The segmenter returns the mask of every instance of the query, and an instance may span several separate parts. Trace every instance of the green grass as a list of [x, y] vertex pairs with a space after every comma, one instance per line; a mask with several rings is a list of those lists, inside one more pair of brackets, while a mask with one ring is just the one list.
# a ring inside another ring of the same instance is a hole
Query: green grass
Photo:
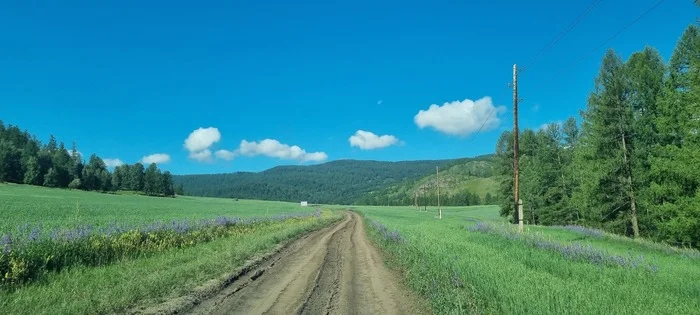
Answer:
[[287, 213], [312, 212], [312, 207], [300, 207], [298, 203], [245, 200], [236, 201], [232, 199], [180, 196], [176, 198], [153, 197], [131, 194], [108, 194], [78, 190], [56, 189], [25, 185], [0, 184], [0, 234], [13, 230], [22, 225], [42, 223], [44, 228], [59, 227], [72, 227], [83, 224], [105, 225], [111, 222], [132, 223], [145, 223], [161, 220], [173, 220], [213, 218], [217, 216], [237, 216], [241, 217], [264, 216]]
[[[320, 219], [312, 217], [271, 223], [249, 228], [243, 233], [184, 248], [173, 248], [145, 257], [125, 259], [107, 265], [95, 267], [77, 266], [60, 271], [48, 273], [37, 282], [16, 287], [11, 290], [0, 290], [0, 314], [88, 314], [118, 312], [137, 306], [150, 304], [191, 293], [197, 286], [235, 270], [253, 256], [269, 251], [281, 242], [291, 239], [306, 231], [314, 230], [340, 219], [339, 215], [330, 211], [324, 211]], [[86, 224], [98, 226], [114, 222], [138, 224], [160, 221], [213, 218], [219, 216], [239, 217], [268, 216], [314, 211], [312, 207], [303, 208], [294, 203], [190, 197], [167, 198], [151, 197], [132, 194], [110, 194], [7, 184], [0, 184], [0, 235], [16, 231], [18, 226], [40, 224], [46, 229], [54, 227], [69, 228]]]
[[307, 220], [299, 224], [275, 224], [237, 238], [221, 239], [191, 248], [170, 250], [165, 253], [146, 258], [131, 260], [103, 267], [86, 267], [74, 268], [67, 272], [52, 275], [44, 285], [32, 285], [21, 288], [14, 292], [0, 291], [0, 311], [9, 314], [92, 314], [114, 312], [120, 312], [139, 305], [144, 301], [158, 302], [190, 293], [198, 286], [242, 266], [247, 259], [270, 250], [278, 243], [295, 237], [304, 232], [329, 224], [332, 217], [321, 220]]
[[426, 213], [407, 207], [354, 207], [369, 219], [375, 220], [400, 233], [406, 242], [396, 243], [385, 238], [371, 228], [371, 236], [389, 256], [390, 265], [402, 271], [408, 285], [429, 300], [435, 312], [441, 314], [700, 314], [700, 259], [694, 259], [661, 250], [664, 246], [617, 237], [598, 238], [555, 228], [529, 227], [527, 233], [539, 233], [548, 240], [565, 244], [581, 243], [588, 244], [611, 254], [643, 256], [645, 261], [659, 267], [655, 273], [643, 268], [630, 268], [594, 265], [588, 262], [568, 260], [560, 253], [529, 246], [524, 242], [509, 240], [501, 236], [468, 231], [463, 227], [476, 224], [470, 220], [478, 219], [499, 223], [497, 207], [468, 207], [443, 209], [443, 220], [437, 220], [435, 209]]

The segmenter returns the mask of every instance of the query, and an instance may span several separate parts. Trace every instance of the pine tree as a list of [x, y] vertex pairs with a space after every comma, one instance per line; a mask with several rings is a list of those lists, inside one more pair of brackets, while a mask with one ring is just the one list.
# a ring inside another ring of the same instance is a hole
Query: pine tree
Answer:
[[0, 140], [0, 182], [23, 183], [23, 173], [21, 159], [21, 153], [11, 142], [1, 139]]
[[143, 164], [137, 162], [130, 167], [130, 174], [129, 179], [130, 185], [128, 189], [135, 191], [144, 191], [144, 174], [145, 170]]
[[514, 215], [513, 175], [513, 133], [509, 131], [504, 131], [500, 136], [496, 145], [495, 159], [494, 167], [498, 184], [498, 198], [497, 202], [500, 206], [500, 215], [506, 217]]
[[656, 120], [656, 125], [662, 137], [651, 158], [650, 183], [650, 191], [653, 219], [659, 232], [656, 237], [669, 242], [700, 247], [700, 167], [700, 91], [700, 82], [698, 72], [700, 72], [700, 33], [697, 26], [691, 25], [684, 33], [678, 43], [670, 60], [668, 74], [658, 105], [660, 114]]
[[71, 153], [70, 164], [70, 174], [71, 180], [80, 179], [82, 175], [82, 171], [84, 166], [82, 160], [82, 158], [77, 150], [77, 146], [74, 141], [70, 153]]
[[116, 189], [113, 189], [112, 180], [112, 176], [110, 172], [105, 168], [99, 171], [99, 180], [101, 185], [100, 188], [103, 191], [112, 191]]
[[39, 185], [43, 183], [40, 180], [40, 170], [37, 158], [33, 156], [29, 157], [25, 167], [24, 182], [25, 184], [34, 185]]
[[125, 165], [119, 165], [114, 167], [111, 178], [112, 182], [111, 185], [113, 190], [120, 190], [124, 181], [123, 176], [123, 166]]
[[106, 171], [106, 166], [101, 158], [94, 154], [92, 154], [89, 159], [88, 164], [84, 168], [82, 174], [82, 185], [83, 189], [90, 190], [104, 190], [104, 188], [111, 184], [111, 179], [109, 179], [110, 183], [109, 184], [102, 182], [107, 179], [105, 175], [104, 177], [103, 171]]
[[158, 194], [161, 186], [162, 181], [161, 180], [161, 176], [160, 172], [155, 163], [151, 163], [144, 173], [144, 185], [143, 192], [149, 195], [153, 195]]
[[164, 171], [161, 177], [161, 193], [166, 196], [174, 196], [175, 192], [174, 191], [172, 176], [170, 172], [168, 171]]
[[627, 234], [630, 228], [634, 237], [639, 237], [637, 191], [634, 179], [633, 155], [635, 143], [633, 115], [628, 97], [629, 85], [623, 63], [613, 50], [608, 50], [605, 56], [594, 89], [590, 96], [584, 118], [586, 122], [580, 143], [583, 150], [580, 163], [590, 179], [583, 182], [580, 192], [583, 199], [587, 199], [587, 219], [593, 222], [599, 222], [609, 229]]
[[57, 149], [57, 142], [54, 136], [52, 135], [50, 135], [50, 139], [45, 148], [50, 154], [53, 154]]
[[58, 187], [67, 187], [71, 180], [71, 175], [70, 175], [72, 166], [71, 163], [71, 157], [65, 147], [62, 141], [59, 146], [55, 151], [52, 156], [52, 163], [54, 170], [57, 174], [57, 183]]

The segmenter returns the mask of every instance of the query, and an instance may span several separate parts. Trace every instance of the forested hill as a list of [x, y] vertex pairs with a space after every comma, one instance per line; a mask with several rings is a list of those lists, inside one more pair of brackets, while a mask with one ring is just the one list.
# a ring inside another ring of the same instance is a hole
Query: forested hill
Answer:
[[427, 205], [432, 206], [437, 205], [437, 188], [439, 182], [440, 204], [447, 206], [456, 206], [490, 204], [496, 203], [495, 197], [498, 192], [498, 181], [494, 174], [494, 159], [492, 155], [487, 155], [473, 158], [456, 160], [452, 163], [440, 168], [439, 181], [434, 168], [429, 174], [418, 179], [407, 179], [401, 182], [387, 186], [380, 190], [371, 192], [362, 196], [356, 203], [371, 205], [400, 205], [404, 206], [413, 205], [423, 206]]
[[357, 160], [339, 160], [317, 165], [305, 166], [281, 166], [257, 173], [245, 172], [219, 174], [174, 176], [173, 180], [177, 185], [182, 184], [186, 193], [191, 195], [251, 199], [292, 201], [308, 200], [313, 203], [340, 204], [352, 204], [368, 193], [380, 190], [386, 187], [407, 181], [415, 181], [435, 172], [435, 167], [445, 168], [461, 161], [465, 162], [472, 159], [434, 160], [392, 162]]

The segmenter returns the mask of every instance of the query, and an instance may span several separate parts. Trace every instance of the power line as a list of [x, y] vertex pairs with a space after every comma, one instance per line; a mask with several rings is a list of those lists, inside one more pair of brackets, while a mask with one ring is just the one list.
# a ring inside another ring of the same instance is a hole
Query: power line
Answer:
[[524, 70], [534, 65], [545, 52], [553, 47], [558, 43], [575, 27], [594, 9], [604, 0], [593, 0], [583, 12], [570, 24], [568, 28], [563, 31], [537, 52], [535, 56], [528, 62], [525, 65]]
[[[647, 15], [660, 6], [660, 5], [667, 0], [659, 0], [659, 1], [621, 29], [584, 55], [572, 64], [577, 65], [587, 58], [596, 51], [607, 44], [618, 36], [637, 23]], [[552, 47], [562, 39], [574, 27], [581, 22], [583, 18], [589, 14], [595, 7], [599, 5], [602, 0], [594, 0], [588, 7], [572, 24], [568, 29], [563, 32], [554, 40], [548, 45], [541, 49], [538, 55], [541, 55], [548, 47]], [[471, 138], [471, 142], [478, 136], [497, 108], [494, 106], [485, 120], [475, 134]], [[551, 82], [562, 74], [566, 73], [567, 68], [551, 77], [552, 78], [544, 83], [547, 84]]]
[[[526, 67], [523, 67], [523, 69], [529, 68], [530, 66], [534, 65], [545, 52], [553, 47], [557, 44], [574, 28], [594, 9], [604, 0], [593, 0], [586, 8], [565, 30], [560, 33], [554, 38], [546, 45], [538, 51], [534, 57], [528, 62]], [[478, 136], [497, 108], [494, 106], [487, 116], [486, 120], [485, 120], [477, 131], [471, 138], [471, 142]]]
[[476, 137], [482, 130], [485, 125], [496, 110], [498, 108], [495, 106], [493, 106], [487, 117], [482, 124], [476, 133], [472, 136], [470, 140], [473, 141]]
[[[601, 48], [606, 45], [611, 41], [631, 27], [637, 23], [647, 15], [660, 6], [660, 5], [667, 0], [660, 0], [654, 5], [648, 9], [635, 19], [626, 25], [621, 29], [594, 48], [582, 56], [571, 65], [575, 65], [574, 66], [580, 63]], [[550, 78], [545, 84], [549, 83], [563, 74], [572, 67], [571, 66], [565, 68], [561, 71]]]

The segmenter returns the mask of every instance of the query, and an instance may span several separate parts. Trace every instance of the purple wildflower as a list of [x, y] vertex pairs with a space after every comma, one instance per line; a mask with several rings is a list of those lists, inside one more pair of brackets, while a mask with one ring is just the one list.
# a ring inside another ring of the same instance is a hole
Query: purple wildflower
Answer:
[[39, 230], [36, 228], [34, 228], [31, 232], [28, 237], [30, 242], [33, 242], [37, 240], [39, 236]]
[[13, 243], [12, 240], [11, 236], [9, 234], [5, 234], [0, 240], [0, 244], [3, 248], [3, 252], [7, 255], [10, 251]]
[[532, 247], [559, 253], [564, 259], [587, 262], [596, 265], [603, 265], [624, 267], [631, 268], [646, 268], [655, 272], [659, 268], [646, 264], [643, 256], [641, 255], [635, 258], [630, 255], [623, 256], [607, 253], [588, 244], [583, 245], [579, 243], [567, 244], [560, 243], [548, 240], [536, 234], [521, 234], [511, 227], [503, 225], [499, 226], [483, 222], [480, 222], [468, 228], [470, 231], [496, 235], [503, 237], [509, 240], [520, 241]]
[[579, 233], [589, 236], [597, 238], [602, 238], [606, 235], [604, 231], [597, 229], [591, 228], [575, 225], [568, 225], [564, 226], [557, 226], [560, 228]]

